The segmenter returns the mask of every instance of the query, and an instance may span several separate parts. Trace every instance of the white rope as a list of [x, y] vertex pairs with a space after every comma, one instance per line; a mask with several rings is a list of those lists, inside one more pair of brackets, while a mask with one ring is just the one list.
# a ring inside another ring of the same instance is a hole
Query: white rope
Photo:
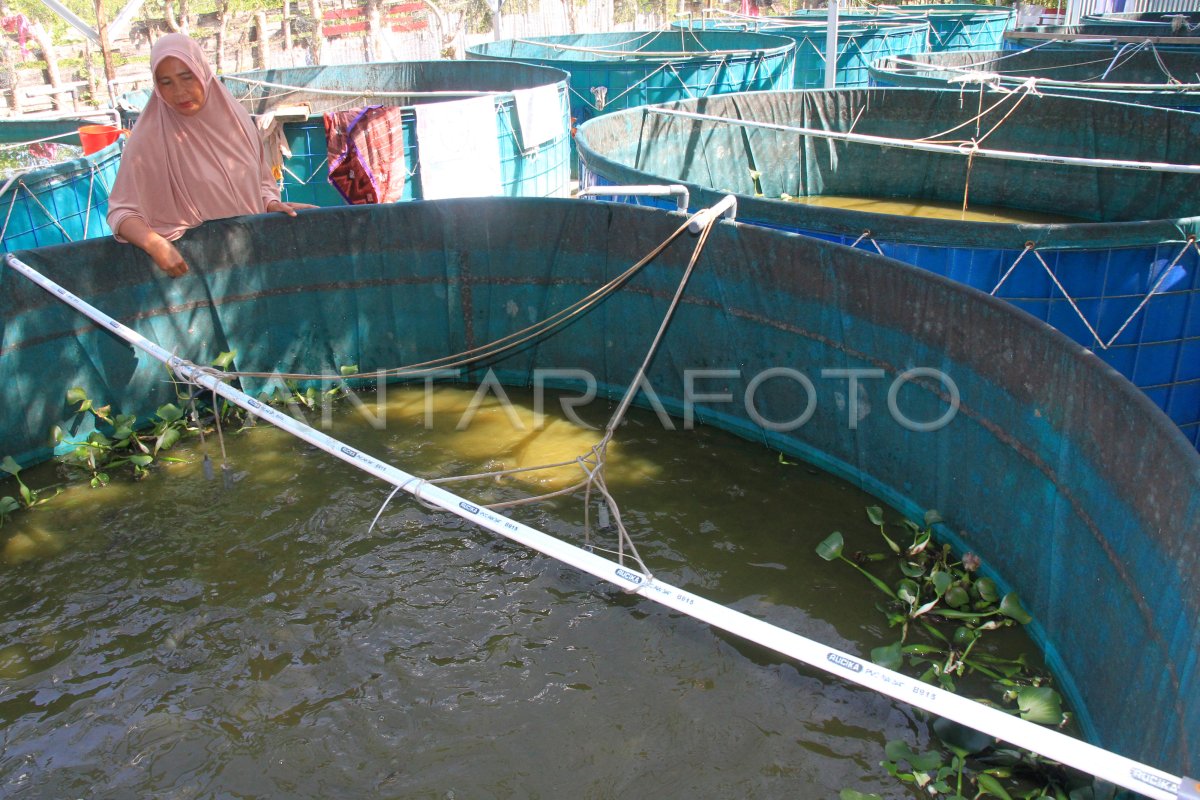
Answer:
[[662, 108], [648, 107], [643, 110], [643, 114], [654, 114], [797, 134], [801, 135], [881, 146], [966, 156], [971, 155], [996, 159], [1060, 165], [1190, 174], [1200, 174], [1200, 165], [1134, 161], [1053, 155], [938, 144], [898, 138], [841, 132], [760, 122], [680, 111]]
[[516, 39], [512, 41], [561, 52], [576, 52], [636, 59], [668, 59], [685, 60], [718, 56], [725, 57], [741, 57], [754, 55], [761, 51], [756, 49], [747, 49], [683, 51], [614, 50], [603, 48], [573, 46], [522, 39]]
[[1182, 783], [1179, 777], [994, 708], [822, 644], [628, 568], [503, 515], [498, 514], [366, 454], [252, 398], [187, 361], [174, 356], [155, 343], [97, 309], [10, 255], [5, 258], [8, 266], [130, 344], [169, 366], [182, 379], [196, 384], [347, 463], [456, 516], [647, 599], [853, 683], [1050, 758], [1156, 800], [1176, 800]]
[[[288, 90], [284, 93], [301, 93], [347, 97], [380, 98], [429, 97], [478, 97], [508, 94], [510, 92], [473, 90], [448, 91], [379, 91], [367, 89], [353, 90], [323, 89], [270, 82], [240, 77], [225, 76], [227, 80], [241, 82], [246, 84]], [[250, 95], [243, 95], [243, 100]]]

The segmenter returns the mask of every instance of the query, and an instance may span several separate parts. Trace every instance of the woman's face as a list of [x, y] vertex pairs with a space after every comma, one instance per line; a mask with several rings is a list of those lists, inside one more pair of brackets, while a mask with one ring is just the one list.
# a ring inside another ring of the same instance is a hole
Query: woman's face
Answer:
[[175, 111], [185, 116], [193, 116], [201, 110], [205, 101], [205, 88], [199, 79], [182, 60], [169, 55], [161, 61], [155, 71], [154, 75], [160, 95]]

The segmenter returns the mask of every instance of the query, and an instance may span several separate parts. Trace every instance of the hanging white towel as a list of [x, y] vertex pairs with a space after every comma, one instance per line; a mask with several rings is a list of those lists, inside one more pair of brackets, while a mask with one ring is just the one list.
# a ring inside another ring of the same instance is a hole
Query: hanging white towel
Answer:
[[490, 96], [420, 105], [415, 106], [418, 159], [423, 199], [429, 200], [453, 197], [473, 197], [501, 195], [500, 156], [497, 129], [495, 99]]
[[520, 132], [521, 150], [528, 151], [544, 143], [563, 136], [569, 128], [569, 120], [556, 85], [548, 85], [527, 89], [516, 90], [512, 91]]

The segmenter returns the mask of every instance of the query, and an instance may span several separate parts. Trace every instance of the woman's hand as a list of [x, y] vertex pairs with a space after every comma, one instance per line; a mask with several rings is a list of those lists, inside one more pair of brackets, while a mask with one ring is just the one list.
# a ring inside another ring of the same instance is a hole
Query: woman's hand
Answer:
[[316, 208], [319, 207], [311, 204], [286, 202], [279, 200], [271, 200], [267, 205], [266, 212], [280, 212], [296, 218], [298, 210]]
[[157, 266], [172, 278], [180, 277], [189, 271], [189, 267], [176, 247], [169, 241], [151, 229], [142, 219], [135, 217], [128, 217], [120, 225], [116, 233], [145, 252], [150, 256]]
[[178, 250], [171, 242], [160, 236], [156, 236], [156, 241], [150, 242], [143, 248], [161, 270], [174, 279], [189, 272], [189, 267]]

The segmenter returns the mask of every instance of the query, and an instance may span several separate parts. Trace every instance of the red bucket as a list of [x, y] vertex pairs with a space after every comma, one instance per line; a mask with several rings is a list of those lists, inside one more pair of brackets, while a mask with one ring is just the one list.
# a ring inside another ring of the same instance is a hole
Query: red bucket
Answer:
[[120, 135], [130, 133], [127, 130], [108, 125], [100, 125], [86, 125], [78, 127], [78, 134], [85, 155], [94, 153], [115, 142]]

